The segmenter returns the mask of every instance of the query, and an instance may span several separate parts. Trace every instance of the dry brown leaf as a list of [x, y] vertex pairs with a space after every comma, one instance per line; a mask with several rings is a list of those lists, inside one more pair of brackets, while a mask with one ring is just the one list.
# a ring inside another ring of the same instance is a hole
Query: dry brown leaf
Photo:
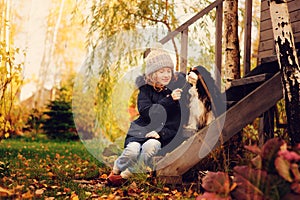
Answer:
[[0, 187], [0, 197], [5, 197], [13, 195], [13, 193], [7, 189]]
[[28, 190], [26, 193], [22, 194], [22, 199], [31, 199], [35, 196], [31, 193], [32, 192]]
[[39, 189], [35, 191], [35, 195], [40, 196], [43, 194], [45, 189]]
[[51, 172], [48, 172], [47, 175], [52, 178], [52, 177], [56, 176]]

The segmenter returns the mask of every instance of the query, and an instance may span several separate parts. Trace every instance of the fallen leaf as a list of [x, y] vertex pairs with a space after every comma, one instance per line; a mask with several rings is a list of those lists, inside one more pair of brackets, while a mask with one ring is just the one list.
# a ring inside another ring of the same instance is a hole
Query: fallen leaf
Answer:
[[35, 196], [31, 193], [32, 192], [28, 190], [26, 193], [22, 194], [22, 199], [31, 199]]
[[73, 194], [72, 192], [70, 199], [73, 200], [79, 200], [79, 199], [78, 195], [74, 192]]
[[107, 179], [108, 175], [106, 174], [102, 174], [100, 177], [100, 179]]
[[54, 200], [56, 198], [54, 197], [47, 197], [43, 200]]
[[93, 194], [90, 192], [86, 191], [85, 194], [87, 196], [91, 196]]
[[47, 175], [52, 178], [52, 177], [56, 176], [51, 172], [48, 172]]
[[37, 196], [41, 196], [44, 192], [44, 189], [39, 189], [35, 191], [35, 193]]
[[11, 196], [13, 193], [8, 190], [4, 188], [0, 187], [0, 197], [4, 197]]

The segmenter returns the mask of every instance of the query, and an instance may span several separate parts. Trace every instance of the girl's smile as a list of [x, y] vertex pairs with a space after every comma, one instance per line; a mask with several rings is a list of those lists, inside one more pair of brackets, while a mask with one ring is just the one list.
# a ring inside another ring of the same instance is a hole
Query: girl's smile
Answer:
[[157, 82], [162, 85], [165, 86], [169, 84], [171, 80], [172, 76], [172, 69], [168, 67], [165, 67], [161, 69], [156, 72], [157, 78]]

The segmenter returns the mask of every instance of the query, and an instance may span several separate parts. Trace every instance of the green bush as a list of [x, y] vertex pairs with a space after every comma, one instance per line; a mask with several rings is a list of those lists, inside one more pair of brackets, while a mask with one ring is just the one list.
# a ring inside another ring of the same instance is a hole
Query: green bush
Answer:
[[71, 102], [59, 99], [60, 100], [55, 100], [50, 102], [47, 106], [47, 110], [43, 113], [45, 116], [42, 122], [42, 128], [43, 130], [50, 139], [72, 140], [76, 140], [79, 139], [74, 122], [71, 107]]

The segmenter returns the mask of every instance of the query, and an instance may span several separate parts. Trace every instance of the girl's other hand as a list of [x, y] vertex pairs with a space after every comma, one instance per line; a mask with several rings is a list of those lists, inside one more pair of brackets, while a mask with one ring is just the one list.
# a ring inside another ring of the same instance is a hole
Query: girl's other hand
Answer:
[[156, 131], [152, 131], [148, 133], [147, 133], [145, 137], [148, 138], [152, 138], [159, 139], [160, 137], [160, 136]]

